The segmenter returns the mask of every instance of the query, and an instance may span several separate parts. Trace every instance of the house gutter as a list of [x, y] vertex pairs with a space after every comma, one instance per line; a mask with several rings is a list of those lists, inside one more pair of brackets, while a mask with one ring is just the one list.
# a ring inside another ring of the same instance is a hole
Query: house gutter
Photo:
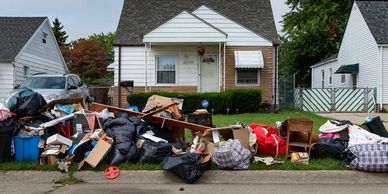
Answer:
[[121, 47], [119, 44], [119, 48], [118, 46], [119, 49], [118, 62], [118, 107], [122, 108], [121, 107]]
[[226, 75], [226, 68], [225, 70], [226, 66], [226, 42], [224, 42], [223, 47], [223, 89], [225, 92], [226, 88], [226, 79], [225, 81]]

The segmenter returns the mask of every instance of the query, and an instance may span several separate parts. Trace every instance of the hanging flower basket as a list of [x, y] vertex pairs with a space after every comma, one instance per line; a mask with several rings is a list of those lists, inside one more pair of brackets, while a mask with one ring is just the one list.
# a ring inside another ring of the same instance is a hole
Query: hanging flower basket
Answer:
[[205, 47], [201, 45], [197, 47], [197, 51], [198, 55], [203, 56], [205, 52]]

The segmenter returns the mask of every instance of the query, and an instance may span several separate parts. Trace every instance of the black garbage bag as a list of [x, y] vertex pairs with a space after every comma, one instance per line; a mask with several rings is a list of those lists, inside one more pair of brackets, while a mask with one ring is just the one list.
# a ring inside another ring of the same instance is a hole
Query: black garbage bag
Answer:
[[146, 163], [159, 163], [163, 161], [165, 157], [170, 156], [173, 154], [172, 149], [172, 145], [168, 143], [160, 142], [155, 142], [151, 140], [145, 140], [143, 146], [140, 151], [140, 155], [139, 162]]
[[340, 139], [328, 138], [321, 138], [311, 149], [311, 154], [310, 158], [315, 159], [331, 158], [334, 159], [340, 159], [341, 155], [345, 150], [346, 143], [343, 143]]
[[122, 153], [120, 154], [126, 155], [129, 151], [131, 147], [135, 145], [136, 137], [136, 127], [140, 121], [140, 117], [130, 117], [125, 113], [120, 115], [120, 117], [113, 119], [107, 121], [104, 125], [104, 127], [106, 130], [107, 135], [113, 138], [117, 145], [118, 150]]
[[11, 150], [12, 138], [17, 125], [15, 121], [11, 118], [9, 118], [3, 121], [0, 121], [0, 162], [4, 162], [10, 160], [11, 156]]
[[141, 136], [144, 134], [148, 131], [152, 131], [154, 136], [164, 139], [170, 142], [175, 141], [172, 137], [170, 130], [166, 125], [165, 125], [162, 129], [160, 124], [156, 124], [151, 122], [143, 121], [139, 123], [136, 128], [137, 134], [137, 138], [140, 139], [145, 139]]
[[35, 116], [39, 115], [39, 110], [44, 107], [47, 103], [43, 97], [38, 93], [34, 92], [32, 95], [23, 97], [19, 97], [17, 100], [17, 104], [16, 107], [11, 111], [17, 114], [16, 118], [19, 118], [27, 116]]
[[201, 161], [203, 157], [201, 154], [189, 153], [187, 154], [170, 156], [165, 158], [162, 163], [161, 166], [163, 170], [166, 170], [171, 172], [183, 180], [188, 183], [193, 183], [199, 179], [203, 173], [204, 171], [208, 169], [208, 166], [204, 164], [200, 164], [200, 160]]
[[363, 125], [367, 127], [370, 132], [378, 135], [382, 137], [388, 137], [388, 132], [383, 124], [383, 123], [380, 117], [378, 116], [373, 118], [372, 119], [372, 120], [368, 122], [365, 122]]
[[136, 146], [132, 146], [127, 154], [123, 155], [124, 154], [121, 154], [116, 145], [115, 143], [112, 148], [108, 153], [104, 160], [105, 162], [106, 163], [110, 165], [117, 165], [119, 164], [127, 161], [131, 162], [135, 162], [139, 159], [138, 150]]

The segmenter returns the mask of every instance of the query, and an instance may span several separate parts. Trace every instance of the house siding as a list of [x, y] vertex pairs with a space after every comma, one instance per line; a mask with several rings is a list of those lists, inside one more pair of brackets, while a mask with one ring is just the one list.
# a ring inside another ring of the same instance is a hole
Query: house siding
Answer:
[[[199, 60], [195, 45], [189, 46], [181, 46], [177, 45], [175, 46], [152, 46], [151, 51], [148, 51], [147, 62], [147, 76], [148, 80], [147, 85], [151, 91], [153, 87], [176, 86], [198, 86], [198, 76], [199, 72], [198, 68]], [[146, 69], [145, 65], [146, 61], [145, 51], [145, 47], [121, 47], [121, 80], [134, 80], [134, 87], [144, 87], [146, 84]], [[168, 85], [158, 84], [156, 82], [156, 69], [155, 58], [160, 55], [175, 55], [177, 60], [176, 71], [176, 83]], [[118, 84], [118, 47], [114, 47], [115, 55], [115, 86], [119, 85]], [[207, 53], [218, 54], [218, 46], [204, 44]]]
[[224, 42], [227, 34], [220, 32], [194, 16], [185, 11], [160, 26], [144, 36], [143, 42], [205, 42]]
[[0, 62], [0, 103], [3, 103], [7, 94], [13, 90], [13, 81], [14, 75], [13, 66], [11, 62]]
[[[349, 77], [345, 77], [347, 78], [345, 83], [341, 83], [341, 74], [334, 74], [335, 72], [339, 67], [337, 60], [333, 61], [330, 61], [318, 66], [312, 67], [312, 83], [311, 87], [314, 88], [322, 88], [322, 69], [325, 73], [324, 82], [324, 86], [325, 88], [344, 87], [348, 87], [348, 83], [350, 79]], [[332, 68], [332, 82], [331, 85], [329, 79], [330, 75], [330, 68]]]
[[[354, 3], [342, 42], [338, 55], [338, 65], [342, 65], [349, 64], [359, 63], [359, 72], [357, 80], [357, 87], [367, 87], [372, 88], [376, 87], [379, 88], [379, 82], [380, 84], [379, 76], [381, 75], [378, 67], [380, 66], [379, 57], [379, 52], [377, 44], [364, 19], [356, 3]], [[378, 94], [377, 101], [380, 102], [381, 100], [380, 95], [380, 91], [378, 88]]]
[[[388, 47], [382, 47], [382, 70], [383, 86], [382, 84], [383, 90], [383, 103], [387, 105], [388, 103]], [[388, 108], [388, 106], [385, 107]]]
[[201, 6], [196, 10], [192, 13], [219, 29], [228, 34], [226, 42], [226, 46], [272, 46], [272, 42], [269, 41], [260, 36], [243, 26], [214, 11], [210, 9], [205, 6]]
[[[54, 38], [47, 20], [38, 28], [38, 29], [20, 52], [15, 59], [15, 84], [22, 84], [26, 77], [33, 74], [39, 73], [58, 74], [62, 74], [67, 71], [60, 51]], [[24, 73], [24, 66], [29, 67], [29, 75], [25, 76]], [[42, 43], [43, 32], [47, 33], [46, 43]]]
[[[225, 76], [225, 85], [226, 89], [233, 88], [249, 88], [256, 89], [261, 88], [263, 91], [263, 102], [266, 101], [270, 103], [273, 103], [273, 63], [273, 47], [251, 47], [231, 46], [226, 47]], [[254, 50], [261, 50], [263, 54], [264, 66], [259, 72], [260, 76], [259, 86], [248, 86], [236, 85], [236, 73], [234, 55], [234, 51], [251, 51]]]

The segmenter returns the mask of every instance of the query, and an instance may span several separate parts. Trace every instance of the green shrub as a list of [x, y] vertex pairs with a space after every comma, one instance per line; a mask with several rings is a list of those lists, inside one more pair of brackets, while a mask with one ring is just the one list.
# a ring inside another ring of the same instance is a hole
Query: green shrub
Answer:
[[201, 102], [206, 99], [210, 103], [206, 110], [210, 111], [214, 108], [214, 113], [220, 113], [225, 114], [228, 107], [231, 112], [235, 113], [235, 109], [239, 109], [239, 113], [248, 112], [257, 112], [261, 104], [261, 90], [241, 89], [233, 89], [225, 92], [217, 93], [189, 93], [167, 92], [159, 92], [137, 93], [128, 95], [127, 99], [129, 104], [138, 106], [139, 109], [142, 109], [145, 105], [149, 97], [153, 95], [158, 95], [168, 97], [176, 97], [182, 95], [184, 98], [183, 113], [189, 113], [193, 112], [197, 109], [202, 108]]
[[259, 112], [258, 111], [262, 103], [262, 90], [260, 89], [231, 89], [226, 91], [226, 93], [231, 93], [232, 95], [232, 104], [233, 104], [232, 109], [234, 112], [237, 108], [239, 113]]

